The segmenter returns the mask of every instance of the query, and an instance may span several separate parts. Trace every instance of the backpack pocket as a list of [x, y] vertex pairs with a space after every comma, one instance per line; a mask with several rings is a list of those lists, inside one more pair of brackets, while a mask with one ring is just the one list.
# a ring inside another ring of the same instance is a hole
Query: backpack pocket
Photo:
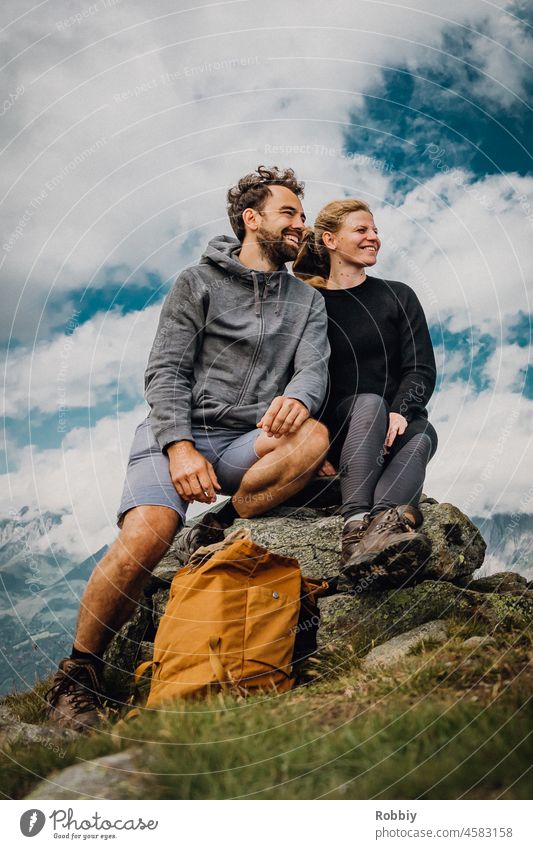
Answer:
[[242, 684], [253, 683], [254, 687], [263, 686], [256, 679], [265, 675], [265, 686], [275, 683], [277, 687], [287, 681], [287, 690], [290, 685], [292, 673], [292, 660], [295, 632], [299, 611], [299, 599], [295, 599], [275, 589], [275, 585], [268, 586], [250, 586], [247, 591]]

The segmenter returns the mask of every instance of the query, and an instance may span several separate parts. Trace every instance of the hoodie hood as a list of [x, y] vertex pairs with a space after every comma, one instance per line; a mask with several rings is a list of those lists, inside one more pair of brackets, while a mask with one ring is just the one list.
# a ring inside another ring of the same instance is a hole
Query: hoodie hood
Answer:
[[284, 264], [279, 270], [271, 272], [256, 271], [245, 266], [239, 261], [238, 256], [241, 248], [241, 244], [238, 239], [223, 234], [210, 240], [200, 260], [200, 265], [212, 263], [220, 267], [227, 273], [239, 278], [244, 282], [252, 285], [254, 289], [255, 311], [256, 315], [260, 316], [260, 295], [259, 284], [262, 283], [268, 287], [277, 288], [277, 295], [276, 314], [279, 314], [279, 304], [281, 296], [281, 284], [283, 276], [288, 274]]
[[236, 238], [225, 235], [215, 237], [210, 240], [200, 260], [200, 264], [213, 263], [219, 266], [229, 273], [237, 276], [246, 278], [252, 283], [252, 270], [243, 265], [238, 259], [238, 254], [242, 245]]

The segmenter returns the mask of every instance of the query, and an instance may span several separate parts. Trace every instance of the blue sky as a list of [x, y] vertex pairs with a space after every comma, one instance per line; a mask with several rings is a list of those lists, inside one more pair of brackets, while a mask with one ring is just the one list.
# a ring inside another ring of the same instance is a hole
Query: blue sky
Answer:
[[306, 184], [306, 210], [311, 221], [322, 204], [337, 196], [362, 196], [371, 204], [384, 240], [377, 272], [412, 284], [426, 309], [439, 364], [439, 384], [430, 412], [440, 436], [440, 450], [429, 470], [427, 490], [479, 516], [502, 511], [533, 512], [533, 499], [525, 459], [530, 443], [533, 377], [529, 362], [533, 216], [529, 66], [525, 60], [532, 37], [524, 3], [448, 2], [445, 18], [436, 14], [434, 2], [339, 1], [332, 10], [311, 0], [302, 19], [301, 3], [272, 3], [266, 23], [261, 2], [241, 0], [191, 9], [184, 3], [161, 2], [153, 19], [141, 3], [96, 4], [94, 13], [75, 17], [84, 6], [62, 2], [36, 7], [11, 1], [2, 7], [9, 61], [3, 72], [9, 100], [4, 112], [1, 264], [7, 306], [1, 328], [7, 390], [4, 471], [5, 512], [25, 505], [62, 514], [52, 543], [82, 557], [110, 541], [132, 431], [143, 415], [142, 378], [162, 299], [181, 268], [197, 259], [209, 237], [230, 230], [225, 214], [225, 191], [235, 180], [261, 162], [293, 166]]

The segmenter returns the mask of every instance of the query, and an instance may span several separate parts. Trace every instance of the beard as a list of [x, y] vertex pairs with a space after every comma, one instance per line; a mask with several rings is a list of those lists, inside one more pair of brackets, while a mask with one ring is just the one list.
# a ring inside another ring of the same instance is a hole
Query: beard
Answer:
[[261, 252], [266, 259], [268, 260], [277, 268], [286, 263], [295, 259], [299, 251], [299, 245], [293, 245], [284, 240], [284, 233], [274, 233], [262, 225], [257, 232], [257, 237]]

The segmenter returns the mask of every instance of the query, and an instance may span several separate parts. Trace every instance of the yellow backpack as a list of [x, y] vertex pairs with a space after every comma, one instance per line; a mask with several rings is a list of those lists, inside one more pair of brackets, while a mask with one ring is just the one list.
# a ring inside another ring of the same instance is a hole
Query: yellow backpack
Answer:
[[205, 696], [210, 692], [228, 688], [242, 695], [268, 689], [285, 692], [295, 684], [295, 665], [316, 647], [316, 633], [319, 617], [316, 599], [329, 591], [327, 582], [303, 578], [297, 560], [276, 554], [252, 542], [248, 529], [240, 529], [230, 534], [223, 542], [197, 551], [192, 561], [177, 572], [172, 582], [168, 602], [155, 638], [153, 661], [142, 664], [135, 672], [138, 679], [151, 665], [152, 675], [147, 707], [154, 707], [169, 699], [177, 697]]

